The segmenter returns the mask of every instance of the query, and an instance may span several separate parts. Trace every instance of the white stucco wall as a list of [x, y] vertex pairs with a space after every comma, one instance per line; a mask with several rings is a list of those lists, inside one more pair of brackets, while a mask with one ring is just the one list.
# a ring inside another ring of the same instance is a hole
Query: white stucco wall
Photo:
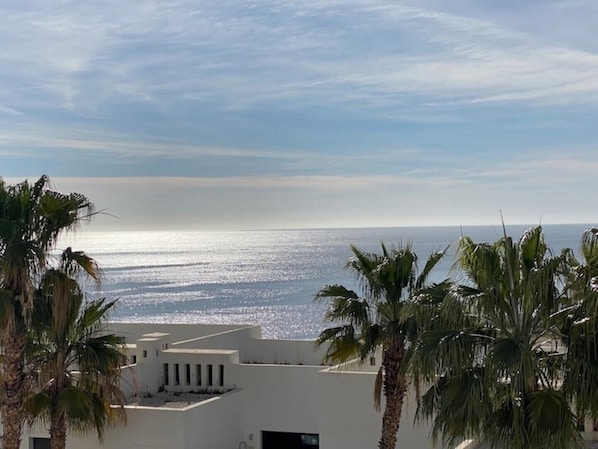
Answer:
[[[84, 436], [70, 434], [67, 440], [67, 449], [122, 449], [133, 448], [162, 449], [196, 449], [237, 448], [242, 438], [240, 405], [242, 400], [243, 392], [233, 391], [221, 396], [182, 410], [172, 409], [160, 409], [153, 407], [127, 407], [127, 424], [109, 428], [105, 435], [103, 444], [100, 444], [94, 433]], [[29, 449], [30, 437], [48, 438], [48, 434], [42, 426], [35, 426], [22, 441], [21, 449]]]
[[185, 435], [186, 445], [184, 449], [215, 449], [219, 448], [226, 449], [238, 449], [240, 443], [243, 439], [242, 423], [244, 419], [242, 412], [242, 404], [245, 395], [245, 391], [232, 391], [220, 397], [213, 399], [199, 407], [195, 407], [190, 413], [185, 413]]
[[[336, 449], [376, 447], [380, 437], [382, 421], [382, 411], [378, 413], [374, 408], [374, 388], [376, 373], [372, 370], [366, 371], [369, 367], [363, 366], [364, 371], [353, 371], [329, 369], [321, 372], [318, 379], [319, 383], [318, 408], [319, 412], [320, 449]], [[429, 437], [430, 429], [428, 423], [414, 423], [416, 408], [415, 393], [411, 388], [407, 393], [407, 398], [403, 408], [396, 448], [421, 449], [440, 449], [433, 445]], [[382, 410], [385, 408], [382, 401]]]
[[245, 353], [249, 341], [253, 338], [260, 338], [261, 332], [259, 328], [254, 326], [245, 326], [232, 329], [227, 329], [221, 330], [210, 335], [184, 339], [179, 339], [171, 346], [178, 348], [211, 349], [234, 349], [239, 351], [241, 355]]
[[325, 449], [366, 448], [375, 448], [380, 435], [381, 423], [381, 416], [375, 412], [373, 405], [373, 390], [375, 378], [375, 373], [352, 372], [336, 372], [321, 372], [318, 377], [318, 388], [317, 407], [319, 414], [319, 420], [320, 448]]
[[[165, 391], [203, 391], [217, 388], [221, 390], [225, 388], [231, 388], [236, 386], [230, 377], [231, 367], [238, 365], [238, 351], [234, 350], [210, 349], [169, 349], [162, 352], [162, 372], [164, 375], [164, 364], [168, 364], [168, 384], [164, 384]], [[208, 370], [211, 365], [212, 369], [212, 384], [209, 386], [209, 379]], [[189, 365], [190, 371], [190, 379], [186, 379], [186, 365]], [[179, 368], [179, 379], [178, 384], [176, 381], [176, 364]], [[220, 369], [224, 369], [223, 379], [220, 379]], [[200, 378], [197, 377], [197, 368], [201, 369], [201, 374]], [[224, 380], [222, 385], [219, 381]]]
[[248, 342], [247, 349], [247, 353], [243, 355], [241, 360], [246, 363], [250, 363], [259, 362], [259, 363], [307, 365], [321, 365], [326, 352], [324, 348], [317, 348], [312, 340], [278, 340], [252, 339]]
[[318, 433], [318, 414], [316, 408], [318, 391], [317, 378], [320, 367], [307, 366], [267, 365], [237, 365], [231, 374], [233, 379], [242, 389], [245, 394], [242, 406], [243, 418], [244, 439], [248, 445], [257, 449], [261, 448], [261, 431], [274, 431], [308, 433]]
[[121, 390], [126, 397], [129, 397], [135, 394], [139, 391], [139, 384], [138, 384], [136, 364], [131, 364], [120, 368], [120, 372], [121, 378], [120, 386]]
[[[166, 413], [155, 408], [140, 408], [127, 411], [127, 426], [122, 425], [108, 429], [105, 433], [104, 442], [101, 446], [96, 436], [93, 432], [85, 436], [76, 435], [69, 433], [67, 440], [67, 449], [97, 449], [101, 448], [108, 449], [142, 448], [153, 449], [184, 449], [184, 421], [181, 414], [176, 412]], [[29, 449], [29, 437], [48, 437], [47, 432], [35, 431], [23, 438], [21, 449]]]
[[155, 392], [162, 386], [162, 373], [161, 369], [162, 357], [162, 351], [165, 343], [162, 339], [156, 338], [143, 338], [138, 340], [136, 348], [137, 361], [133, 378], [133, 385], [140, 393], [147, 392]]
[[[114, 330], [119, 333], [126, 331], [132, 340], [127, 350], [136, 352], [138, 362], [125, 371], [123, 385], [130, 394], [136, 389], [142, 395], [146, 392], [155, 392], [163, 387], [164, 363], [168, 364], [170, 385], [165, 389], [176, 392], [198, 389], [196, 382], [196, 366], [200, 364], [203, 370], [201, 390], [206, 386], [206, 367], [212, 364], [214, 387], [219, 387], [219, 366], [224, 365], [225, 387], [234, 389], [223, 395], [184, 409], [174, 409], [154, 407], [128, 407], [128, 425], [106, 430], [104, 446], [100, 446], [93, 434], [86, 437], [69, 436], [67, 449], [111, 449], [130, 448], [167, 449], [238, 449], [241, 441], [245, 442], [248, 449], [261, 449], [261, 431], [319, 434], [321, 449], [356, 449], [376, 447], [380, 434], [382, 415], [373, 409], [373, 388], [378, 365], [349, 363], [340, 370], [320, 365], [325, 350], [315, 348], [312, 341], [261, 340], [259, 328], [251, 326], [158, 325], [157, 324], [116, 324]], [[397, 448], [432, 449], [428, 427], [413, 425], [415, 409], [414, 395], [410, 392], [402, 417]], [[41, 427], [24, 434], [22, 449], [29, 449], [29, 436], [47, 437], [46, 431]], [[173, 386], [175, 364], [179, 365], [179, 386]], [[190, 365], [190, 385], [186, 385], [186, 364]], [[242, 363], [244, 359], [261, 363]]]

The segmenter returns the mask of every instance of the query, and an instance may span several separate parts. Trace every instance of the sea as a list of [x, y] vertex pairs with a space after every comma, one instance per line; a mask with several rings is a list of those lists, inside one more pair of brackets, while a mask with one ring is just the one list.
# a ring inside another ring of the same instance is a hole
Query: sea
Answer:
[[[209, 323], [215, 324], [244, 323], [261, 325], [264, 338], [313, 339], [327, 325], [322, 321], [327, 305], [314, 301], [315, 294], [327, 284], [342, 284], [350, 288], [359, 289], [358, 281], [345, 266], [351, 255], [350, 244], [366, 251], [380, 252], [381, 242], [388, 247], [411, 243], [422, 265], [431, 253], [448, 248], [445, 258], [429, 280], [439, 281], [454, 273], [452, 269], [457, 241], [462, 236], [469, 236], [477, 242], [493, 242], [503, 235], [503, 226], [449, 226], [439, 227], [364, 228], [225, 231], [183, 231], [99, 232], [81, 231], [62, 240], [59, 247], [72, 246], [74, 250], [83, 250], [99, 263], [102, 273], [101, 285], [86, 284], [87, 295], [91, 298], [104, 297], [118, 300], [110, 319], [121, 322]], [[563, 248], [572, 248], [577, 254], [582, 231], [592, 226], [585, 224], [543, 225], [546, 240], [555, 254]], [[505, 227], [508, 235], [518, 239], [530, 225], [510, 225]]]

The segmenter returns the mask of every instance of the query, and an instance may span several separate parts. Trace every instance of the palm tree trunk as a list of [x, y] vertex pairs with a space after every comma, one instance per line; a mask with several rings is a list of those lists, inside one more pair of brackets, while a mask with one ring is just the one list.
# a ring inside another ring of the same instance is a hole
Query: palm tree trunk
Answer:
[[24, 370], [25, 336], [16, 331], [14, 327], [12, 333], [8, 330], [3, 340], [4, 358], [3, 362], [4, 380], [1, 384], [0, 388], [3, 422], [2, 449], [19, 449], [22, 431], [22, 427], [24, 418], [23, 408]]
[[406, 390], [405, 382], [401, 375], [400, 371], [405, 355], [405, 348], [402, 340], [397, 340], [390, 343], [387, 347], [383, 349], [383, 357], [382, 364], [384, 368], [384, 394], [386, 402], [382, 422], [382, 427], [381, 438], [378, 445], [379, 449], [395, 449], [403, 404]]
[[65, 449], [67, 433], [66, 428], [66, 419], [65, 412], [57, 408], [55, 408], [51, 415], [51, 424], [49, 432], [50, 434], [50, 449]]

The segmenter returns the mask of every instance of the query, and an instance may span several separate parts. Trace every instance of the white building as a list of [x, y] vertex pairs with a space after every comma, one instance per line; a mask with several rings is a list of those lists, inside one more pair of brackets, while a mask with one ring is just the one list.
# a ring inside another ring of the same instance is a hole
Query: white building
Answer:
[[[68, 449], [106, 448], [195, 449], [353, 449], [375, 448], [380, 435], [381, 415], [373, 409], [373, 391], [375, 376], [379, 366], [361, 366], [355, 363], [341, 367], [322, 366], [323, 350], [315, 348], [312, 340], [262, 340], [260, 327], [245, 325], [204, 325], [116, 323], [111, 325], [112, 330], [125, 338], [130, 365], [124, 368], [123, 388], [132, 401], [127, 407], [127, 424], [108, 429], [101, 445], [93, 432], [84, 437], [69, 433], [67, 443]], [[397, 448], [429, 449], [434, 447], [429, 438], [429, 429], [414, 425], [415, 405], [411, 397], [404, 408]], [[48, 432], [38, 425], [24, 430], [21, 449], [40, 449], [48, 447]]]

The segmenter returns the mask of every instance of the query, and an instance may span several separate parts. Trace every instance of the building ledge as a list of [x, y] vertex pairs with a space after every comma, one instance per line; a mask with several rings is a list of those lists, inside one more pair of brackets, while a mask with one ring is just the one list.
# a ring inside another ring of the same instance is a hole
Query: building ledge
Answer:
[[230, 389], [219, 391], [216, 388], [212, 391], [198, 392], [161, 392], [153, 394], [147, 394], [141, 397], [135, 397], [126, 404], [126, 408], [145, 408], [168, 409], [184, 409], [220, 397], [233, 390]]
[[238, 350], [220, 349], [203, 349], [181, 348], [169, 348], [171, 349], [166, 349], [162, 351], [165, 354], [181, 354], [214, 355], [231, 355], [239, 352]]

